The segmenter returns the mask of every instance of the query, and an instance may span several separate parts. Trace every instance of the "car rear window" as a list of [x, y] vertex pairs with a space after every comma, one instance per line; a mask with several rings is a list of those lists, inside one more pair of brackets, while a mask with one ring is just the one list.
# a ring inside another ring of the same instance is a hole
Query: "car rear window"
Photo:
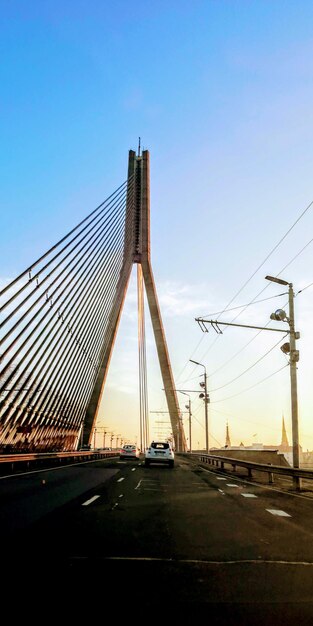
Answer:
[[152, 442], [151, 447], [155, 449], [167, 449], [169, 448], [169, 444], [167, 443], [156, 442]]

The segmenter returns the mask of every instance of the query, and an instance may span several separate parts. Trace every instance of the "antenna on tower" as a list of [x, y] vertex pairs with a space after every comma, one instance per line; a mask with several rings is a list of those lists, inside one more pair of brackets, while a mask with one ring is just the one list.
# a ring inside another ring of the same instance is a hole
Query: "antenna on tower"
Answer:
[[138, 151], [138, 156], [140, 156], [141, 142], [140, 136], [139, 138]]

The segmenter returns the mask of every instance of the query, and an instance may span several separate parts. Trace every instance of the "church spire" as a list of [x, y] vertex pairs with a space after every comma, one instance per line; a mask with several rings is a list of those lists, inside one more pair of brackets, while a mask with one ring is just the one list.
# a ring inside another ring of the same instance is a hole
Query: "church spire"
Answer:
[[225, 447], [229, 447], [231, 446], [231, 442], [229, 432], [229, 426], [227, 421], [226, 428], [226, 438]]
[[284, 419], [284, 415], [282, 418], [282, 435], [281, 446], [289, 446], [289, 444], [286, 431]]

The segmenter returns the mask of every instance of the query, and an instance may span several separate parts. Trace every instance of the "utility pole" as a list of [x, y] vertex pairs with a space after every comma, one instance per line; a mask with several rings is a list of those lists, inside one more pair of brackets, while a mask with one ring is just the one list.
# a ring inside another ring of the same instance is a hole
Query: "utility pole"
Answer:
[[189, 448], [190, 454], [192, 451], [192, 441], [191, 436], [192, 438], [191, 431], [191, 415], [192, 417], [191, 408], [191, 401], [189, 393], [188, 393], [183, 390], [182, 390], [177, 389], [175, 390], [188, 396], [189, 400], [188, 401], [188, 405], [185, 405], [185, 408], [188, 409], [189, 417]]
[[105, 448], [106, 439], [106, 435], [108, 432], [107, 430], [106, 432], [106, 427], [104, 427], [103, 436], [103, 448]]
[[[289, 282], [279, 278], [271, 276], [266, 276], [265, 279], [282, 285], [288, 286], [288, 294], [289, 316], [288, 318], [284, 310], [278, 309], [270, 315], [270, 319], [287, 322], [290, 330], [269, 328], [265, 327], [222, 322], [215, 320], [206, 320], [202, 318], [195, 318], [203, 332], [208, 332], [205, 324], [208, 322], [217, 333], [221, 333], [219, 325], [233, 326], [285, 333], [289, 333], [289, 342], [282, 345], [281, 349], [284, 354], [289, 354], [290, 378], [291, 405], [293, 452], [293, 468], [300, 468], [300, 451], [299, 438], [298, 415], [297, 378], [297, 363], [299, 360], [299, 352], [296, 348], [296, 339], [300, 339], [300, 333], [295, 330], [294, 305], [294, 297], [293, 284]], [[301, 490], [301, 478], [297, 476], [293, 476], [293, 483], [296, 490]]]
[[[299, 352], [296, 348], [296, 339], [300, 339], [300, 333], [295, 331], [294, 298], [293, 284], [280, 278], [269, 276], [264, 277], [269, 281], [288, 286], [289, 317], [287, 317], [285, 311], [281, 309], [279, 309], [269, 317], [274, 320], [285, 321], [289, 324], [289, 343], [283, 344], [280, 349], [286, 354], [289, 354], [290, 376], [291, 404], [292, 429], [293, 449], [293, 467], [300, 468], [300, 452], [299, 439], [298, 416], [297, 378], [297, 363], [299, 360]], [[301, 490], [301, 478], [294, 475], [293, 482], [295, 489]]]
[[[299, 352], [296, 348], [296, 339], [300, 334], [295, 332], [294, 309], [294, 295], [292, 283], [289, 283], [289, 317], [290, 339], [290, 372], [291, 394], [292, 434], [293, 432], [293, 467], [300, 467], [299, 433], [298, 424], [298, 408], [297, 385], [297, 363], [299, 360]], [[299, 489], [301, 479], [295, 476], [294, 482], [297, 489]]]
[[204, 395], [200, 394], [200, 397], [203, 397], [204, 401], [205, 409], [205, 437], [206, 449], [206, 453], [209, 454], [209, 439], [208, 418], [208, 408], [209, 398], [207, 390], [207, 377], [206, 368], [204, 364], [188, 359], [192, 362], [203, 367], [204, 369], [204, 383], [200, 383], [202, 387], [203, 385], [204, 391]]
[[187, 409], [188, 407], [189, 415], [189, 450], [191, 454], [192, 452], [192, 446], [191, 421], [192, 414], [191, 411], [191, 401], [189, 396], [188, 406], [187, 404], [186, 407]]

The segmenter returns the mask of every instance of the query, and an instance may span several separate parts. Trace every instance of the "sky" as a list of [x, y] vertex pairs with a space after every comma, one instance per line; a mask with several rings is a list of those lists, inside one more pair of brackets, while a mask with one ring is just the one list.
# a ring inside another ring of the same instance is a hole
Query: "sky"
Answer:
[[[313, 206], [312, 170], [313, 160], [313, 5], [311, 1], [215, 0], [101, 1], [67, 0], [0, 0], [0, 132], [1, 286], [9, 282], [75, 226], [127, 179], [128, 150], [137, 149], [139, 136], [142, 147], [150, 152], [151, 182], [151, 259], [176, 389], [188, 438], [188, 392], [192, 410], [192, 446], [196, 448], [205, 446], [204, 405], [198, 394], [206, 370], [209, 393], [209, 446], [224, 446], [227, 422], [232, 445], [258, 443], [279, 445], [283, 415], [289, 439], [292, 443], [289, 361], [279, 348], [283, 341], [280, 333], [220, 325], [221, 335], [208, 324], [209, 333], [202, 332], [195, 318], [266, 327], [271, 313], [280, 307], [288, 311], [286, 288], [265, 280], [265, 275], [278, 276], [294, 285], [296, 329], [301, 335], [297, 344], [300, 354], [297, 372], [300, 442], [304, 450], [313, 450], [313, 370], [311, 354], [313, 347]], [[136, 278], [134, 270], [127, 295], [97, 426], [131, 442], [139, 439], [139, 403]], [[150, 438], [164, 437], [170, 424], [147, 306], [146, 317]], [[286, 323], [269, 322], [271, 328], [288, 327]]]

